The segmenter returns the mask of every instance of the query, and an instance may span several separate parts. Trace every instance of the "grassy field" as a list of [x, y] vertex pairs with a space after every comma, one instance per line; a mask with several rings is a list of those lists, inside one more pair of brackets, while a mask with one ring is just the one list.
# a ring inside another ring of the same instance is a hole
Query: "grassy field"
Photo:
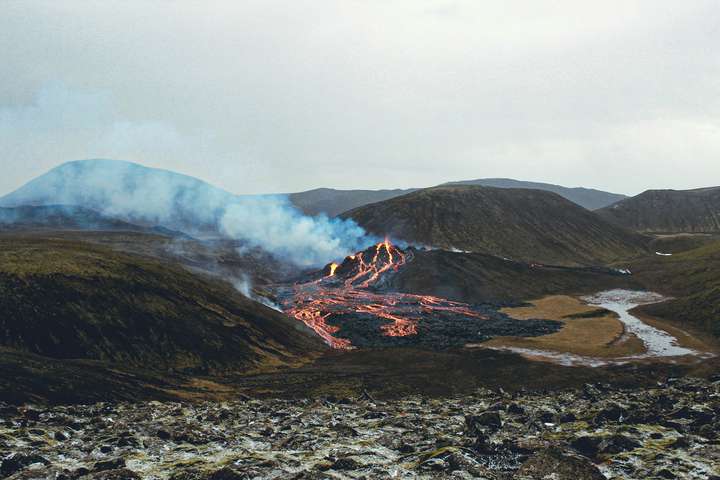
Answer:
[[495, 347], [518, 347], [604, 358], [614, 358], [643, 353], [645, 349], [642, 341], [632, 334], [626, 334], [623, 324], [618, 319], [616, 314], [587, 305], [577, 298], [569, 296], [549, 296], [532, 302], [530, 306], [504, 309], [503, 311], [515, 319], [531, 319], [535, 318], [557, 320], [564, 323], [563, 328], [555, 333], [538, 337], [523, 338], [515, 337], [502, 337], [493, 339], [481, 345]]

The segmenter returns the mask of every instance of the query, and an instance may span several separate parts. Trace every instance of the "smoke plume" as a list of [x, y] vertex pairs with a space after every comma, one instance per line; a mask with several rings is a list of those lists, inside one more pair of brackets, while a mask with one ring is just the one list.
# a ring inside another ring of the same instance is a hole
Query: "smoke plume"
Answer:
[[353, 221], [320, 216], [310, 217], [303, 214], [293, 206], [286, 195], [238, 196], [212, 186], [195, 178], [168, 171], [148, 168], [134, 163], [110, 160], [84, 160], [64, 164], [35, 179], [14, 192], [0, 199], [0, 205], [7, 206], [31, 205], [74, 205], [92, 209], [104, 215], [130, 222], [178, 230], [199, 237], [220, 235], [239, 240], [251, 247], [259, 247], [281, 258], [302, 266], [318, 266], [362, 249], [374, 241]]

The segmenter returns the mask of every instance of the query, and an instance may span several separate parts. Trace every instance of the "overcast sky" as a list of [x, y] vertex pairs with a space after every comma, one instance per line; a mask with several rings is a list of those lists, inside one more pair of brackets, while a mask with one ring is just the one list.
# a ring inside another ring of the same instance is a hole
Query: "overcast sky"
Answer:
[[572, 0], [380, 0], [176, 2], [130, 1], [0, 1], [0, 195], [64, 161], [97, 157], [131, 160], [196, 176], [236, 193], [289, 192], [324, 186], [343, 188], [375, 188], [427, 186], [446, 181], [486, 177], [505, 177], [593, 187], [632, 195], [648, 188], [687, 188], [720, 184], [720, 1], [613, 0], [595, 1]]

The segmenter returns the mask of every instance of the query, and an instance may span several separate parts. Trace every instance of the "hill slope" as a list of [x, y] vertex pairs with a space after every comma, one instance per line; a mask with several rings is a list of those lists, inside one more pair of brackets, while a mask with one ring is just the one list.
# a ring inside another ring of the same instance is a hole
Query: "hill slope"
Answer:
[[243, 370], [292, 363], [309, 353], [324, 349], [321, 343], [298, 322], [240, 295], [228, 284], [190, 273], [184, 269], [148, 258], [124, 254], [99, 245], [48, 238], [2, 235], [0, 239], [0, 340], [0, 346], [49, 358], [94, 360], [142, 368], [153, 368], [192, 372], [218, 369]]
[[[393, 198], [420, 190], [419, 188], [383, 190], [340, 190], [329, 188], [319, 188], [312, 190], [295, 193], [289, 195], [291, 202], [302, 211], [308, 215], [315, 215], [323, 213], [329, 216], [335, 216], [355, 208]], [[589, 210], [594, 210], [614, 203], [628, 197], [624, 195], [581, 187], [571, 188], [558, 185], [501, 178], [488, 178], [464, 181], [449, 182], [441, 186], [462, 185], [472, 185], [487, 186], [499, 188], [518, 188], [535, 189], [553, 192]]]
[[643, 232], [664, 233], [676, 233], [680, 232], [695, 233], [703, 233], [720, 232], [720, 186], [691, 190], [649, 190], [631, 198], [626, 199], [598, 211], [598, 214], [607, 220], [621, 226]]
[[346, 211], [360, 206], [385, 200], [406, 194], [418, 189], [366, 190], [340, 190], [329, 188], [319, 188], [303, 192], [293, 193], [289, 195], [290, 201], [299, 209], [304, 213], [312, 216], [320, 214], [325, 214], [331, 217], [336, 216]]
[[720, 337], [720, 241], [716, 241], [701, 247], [669, 256], [654, 256], [634, 262], [631, 267], [635, 277], [649, 288], [674, 297], [667, 302], [645, 306], [642, 309], [650, 314], [683, 324], [693, 326]]
[[584, 267], [559, 267], [530, 265], [526, 263], [504, 260], [498, 257], [480, 253], [462, 253], [439, 250], [424, 251], [420, 250], [414, 253], [414, 258], [390, 277], [383, 287], [396, 291], [424, 295], [433, 295], [467, 303], [503, 303], [523, 301], [548, 295], [563, 294], [583, 294], [611, 288], [637, 288], [637, 284], [632, 277], [609, 269], [596, 269]]
[[508, 189], [474, 186], [447, 186], [427, 189], [346, 212], [341, 216], [351, 218], [371, 233], [435, 247], [475, 251], [520, 260], [567, 265], [604, 263], [634, 256], [644, 251], [644, 238], [606, 222], [594, 214], [553, 193], [536, 190]]
[[595, 210], [610, 205], [626, 198], [625, 195], [607, 192], [599, 190], [580, 187], [575, 187], [571, 188], [547, 183], [522, 181], [504, 178], [488, 178], [465, 181], [451, 182], [444, 185], [473, 185], [486, 186], [500, 188], [516, 188], [535, 189], [553, 192], [589, 210]]

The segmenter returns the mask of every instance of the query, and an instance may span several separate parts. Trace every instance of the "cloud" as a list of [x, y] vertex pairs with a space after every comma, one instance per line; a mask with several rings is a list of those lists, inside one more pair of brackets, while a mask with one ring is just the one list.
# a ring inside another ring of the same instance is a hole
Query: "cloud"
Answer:
[[122, 116], [118, 110], [115, 99], [111, 92], [103, 90], [83, 90], [71, 88], [61, 82], [50, 82], [40, 87], [29, 103], [11, 106], [0, 106], [0, 143], [4, 160], [35, 176], [63, 161], [91, 157], [114, 157], [119, 158], [154, 157], [156, 161], [169, 158], [188, 147], [188, 143], [196, 140], [183, 135], [171, 125], [151, 120], [132, 121]]
[[[95, 157], [125, 158], [198, 176], [237, 193], [286, 192], [321, 186], [353, 188], [421, 186], [465, 178], [503, 176], [605, 188], [630, 193], [654, 186], [697, 187], [720, 175], [717, 143], [704, 126], [717, 124], [720, 117], [720, 59], [714, 48], [720, 5], [711, 0], [679, 3], [669, 0], [587, 2], [514, 0], [499, 1], [442, 0], [247, 2], [183, 3], [181, 8], [168, 9], [164, 2], [8, 2], [0, 19], [0, 43], [16, 47], [0, 51], [5, 76], [0, 84], [0, 109], [11, 112], [13, 127], [4, 126], [0, 138], [4, 161], [21, 167], [0, 180], [1, 193], [65, 160]], [[615, 169], [621, 166], [635, 172], [652, 171], [659, 157], [684, 163], [686, 169], [670, 177], [619, 174]], [[44, 84], [61, 80], [67, 87], [42, 101]]]

